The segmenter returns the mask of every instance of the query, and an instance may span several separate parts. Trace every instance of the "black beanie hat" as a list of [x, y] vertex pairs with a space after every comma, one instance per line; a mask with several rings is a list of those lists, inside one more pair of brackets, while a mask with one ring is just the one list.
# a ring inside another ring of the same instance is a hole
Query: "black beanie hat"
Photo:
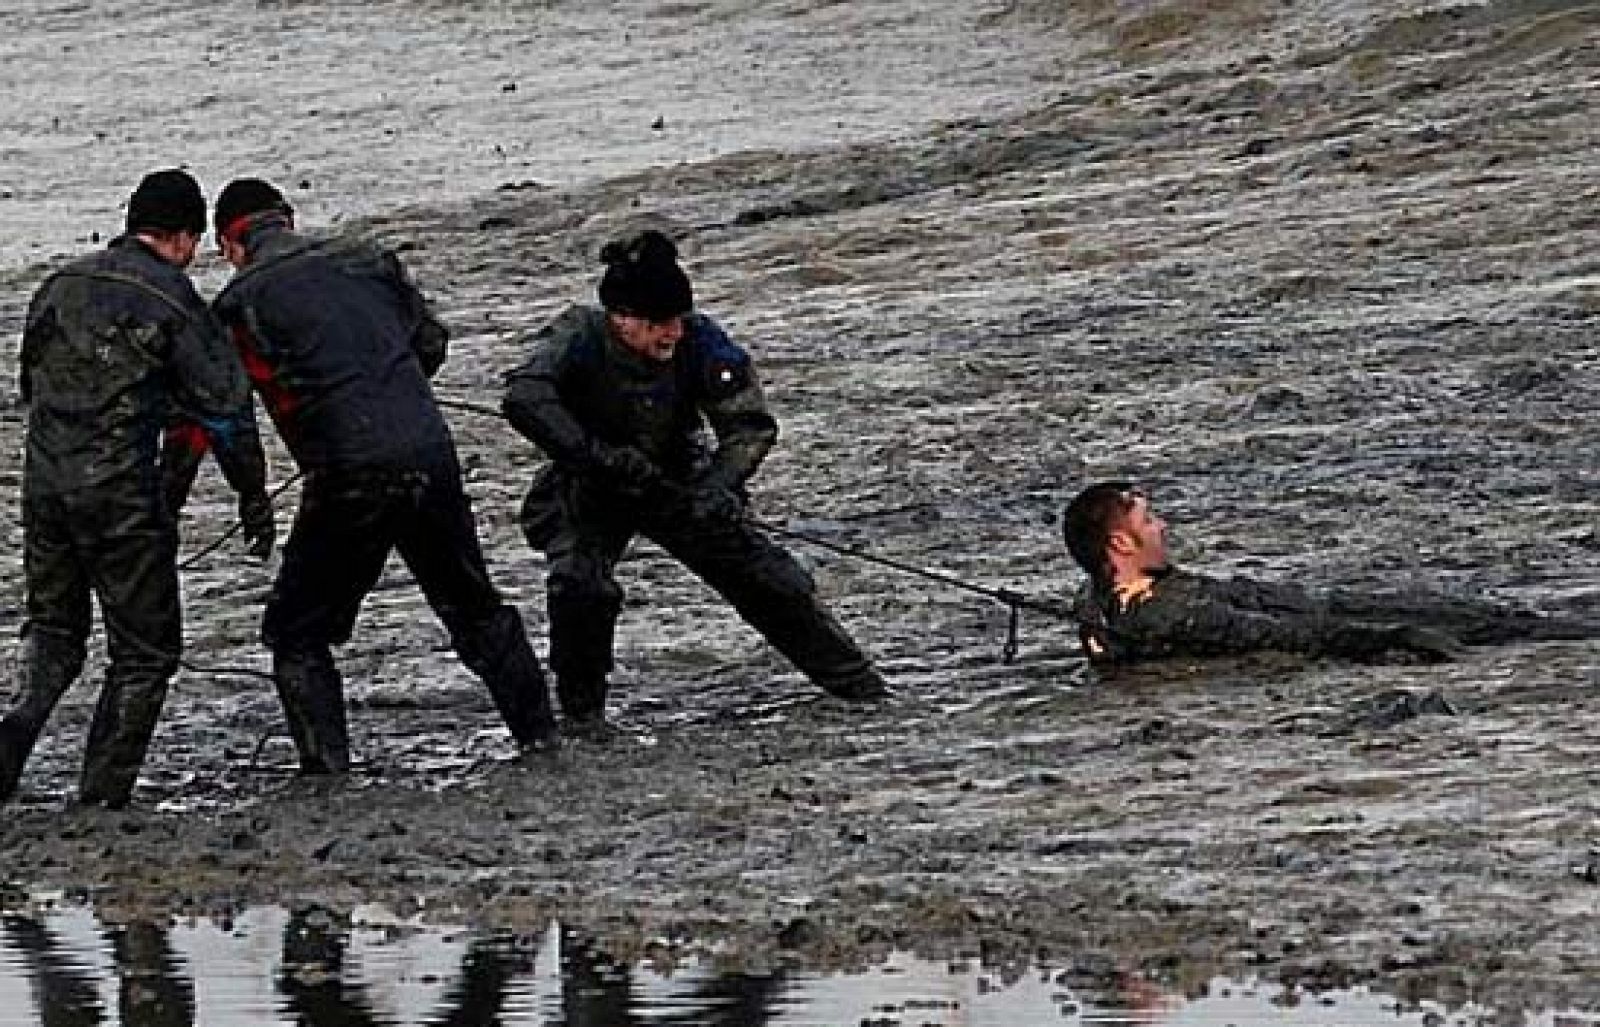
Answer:
[[264, 212], [277, 212], [287, 216], [292, 215], [293, 209], [278, 189], [262, 179], [254, 178], [241, 178], [230, 182], [218, 196], [215, 207], [213, 221], [216, 234], [219, 240], [242, 219]]
[[607, 243], [599, 255], [607, 267], [598, 286], [599, 299], [608, 311], [639, 316], [653, 320], [663, 320], [688, 313], [693, 307], [692, 287], [687, 276], [677, 262], [677, 248], [666, 235], [656, 229], [647, 229], [635, 235]]
[[178, 169], [167, 169], [150, 173], [143, 178], [127, 203], [126, 232], [135, 233], [141, 230], [188, 231], [196, 235], [204, 234], [206, 206], [205, 199], [196, 180], [186, 172]]

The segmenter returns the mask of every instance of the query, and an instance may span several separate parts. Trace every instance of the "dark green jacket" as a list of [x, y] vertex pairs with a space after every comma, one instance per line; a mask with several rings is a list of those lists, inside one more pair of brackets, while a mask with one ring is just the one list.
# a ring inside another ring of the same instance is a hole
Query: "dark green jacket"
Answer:
[[21, 394], [29, 406], [24, 494], [39, 497], [126, 487], [160, 505], [160, 445], [165, 426], [178, 417], [195, 420], [219, 450], [253, 452], [257, 483], [265, 477], [250, 405], [250, 391], [242, 365], [186, 274], [133, 237], [119, 237], [104, 250], [78, 260], [51, 275], [34, 294], [25, 322], [20, 373]]
[[1316, 591], [1291, 583], [1263, 581], [1243, 577], [1221, 578], [1170, 568], [1157, 577], [1148, 595], [1125, 602], [1104, 585], [1087, 584], [1077, 600], [1076, 613], [1086, 654], [1099, 663], [1129, 663], [1162, 658], [1230, 655], [1267, 650], [1366, 660], [1402, 650], [1437, 658], [1450, 642], [1477, 645], [1524, 641], [1591, 638], [1600, 633], [1600, 627], [1581, 618], [1555, 616], [1485, 601], [1447, 597], [1420, 592], [1368, 593], [1339, 589]]
[[[739, 488], [756, 470], [777, 439], [778, 427], [768, 410], [750, 357], [707, 316], [688, 315], [685, 334], [669, 363], [651, 362], [628, 351], [609, 335], [604, 310], [575, 305], [533, 337], [530, 359], [509, 375], [503, 409], [510, 422], [549, 456], [558, 470], [610, 490], [631, 495], [648, 494], [654, 487], [710, 480], [724, 487]], [[626, 450], [645, 461], [618, 456]]]

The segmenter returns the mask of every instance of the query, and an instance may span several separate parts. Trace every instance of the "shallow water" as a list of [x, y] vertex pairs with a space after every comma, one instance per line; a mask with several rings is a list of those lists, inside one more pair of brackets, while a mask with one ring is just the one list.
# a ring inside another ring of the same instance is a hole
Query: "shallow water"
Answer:
[[[666, 942], [653, 957], [629, 963], [601, 952], [570, 926], [555, 924], [536, 934], [496, 934], [407, 922], [371, 906], [345, 916], [321, 907], [255, 907], [223, 921], [202, 918], [157, 922], [99, 915], [87, 907], [52, 904], [8, 911], [0, 919], [0, 1025], [121, 1023], [130, 1027], [184, 1024], [542, 1024], [547, 1025], [714, 1024], [782, 1027], [855, 1024], [1013, 1027], [1020, 1024], [1318, 1025], [1323, 1024], [1429, 1027], [1485, 1022], [1482, 1010], [1407, 1003], [1363, 988], [1312, 994], [1254, 982], [1213, 978], [1183, 995], [1160, 983], [1119, 969], [1036, 966], [1004, 973], [979, 967], [970, 961], [932, 962], [891, 950], [852, 972], [815, 973], [799, 961], [764, 971], [719, 970], [715, 956], [671, 959]], [[1590, 1027], [1600, 1018], [1546, 1014], [1530, 1023]]]

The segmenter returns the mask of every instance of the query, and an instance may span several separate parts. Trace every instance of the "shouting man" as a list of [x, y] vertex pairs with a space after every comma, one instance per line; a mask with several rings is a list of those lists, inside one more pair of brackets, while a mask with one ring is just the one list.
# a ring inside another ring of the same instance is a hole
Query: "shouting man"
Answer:
[[[579, 728], [602, 728], [614, 634], [623, 596], [613, 572], [634, 534], [643, 534], [678, 559], [736, 607], [738, 613], [825, 692], [853, 701], [884, 697], [886, 684], [859, 647], [818, 601], [811, 577], [787, 552], [763, 536], [745, 518], [745, 486], [777, 439], [777, 424], [767, 409], [751, 359], [712, 319], [693, 310], [692, 288], [670, 239], [656, 230], [606, 244], [600, 256], [606, 267], [598, 288], [602, 308], [575, 305], [535, 336], [529, 361], [509, 375], [503, 409], [510, 422], [549, 456], [553, 464], [533, 485], [522, 510], [528, 541], [547, 555], [551, 662], [564, 715]], [[707, 422], [716, 443], [708, 446]]]

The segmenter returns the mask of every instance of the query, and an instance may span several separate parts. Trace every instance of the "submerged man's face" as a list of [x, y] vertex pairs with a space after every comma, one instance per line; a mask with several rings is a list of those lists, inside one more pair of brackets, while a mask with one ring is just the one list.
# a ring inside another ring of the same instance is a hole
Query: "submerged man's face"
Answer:
[[680, 316], [657, 320], [635, 315], [612, 312], [610, 319], [615, 338], [627, 349], [649, 360], [665, 363], [672, 359], [677, 345], [684, 335], [684, 318]]
[[1147, 498], [1141, 495], [1135, 495], [1118, 531], [1126, 547], [1125, 551], [1142, 569], [1155, 570], [1166, 566], [1168, 562], [1168, 552], [1166, 534], [1167, 523], [1154, 513]]

